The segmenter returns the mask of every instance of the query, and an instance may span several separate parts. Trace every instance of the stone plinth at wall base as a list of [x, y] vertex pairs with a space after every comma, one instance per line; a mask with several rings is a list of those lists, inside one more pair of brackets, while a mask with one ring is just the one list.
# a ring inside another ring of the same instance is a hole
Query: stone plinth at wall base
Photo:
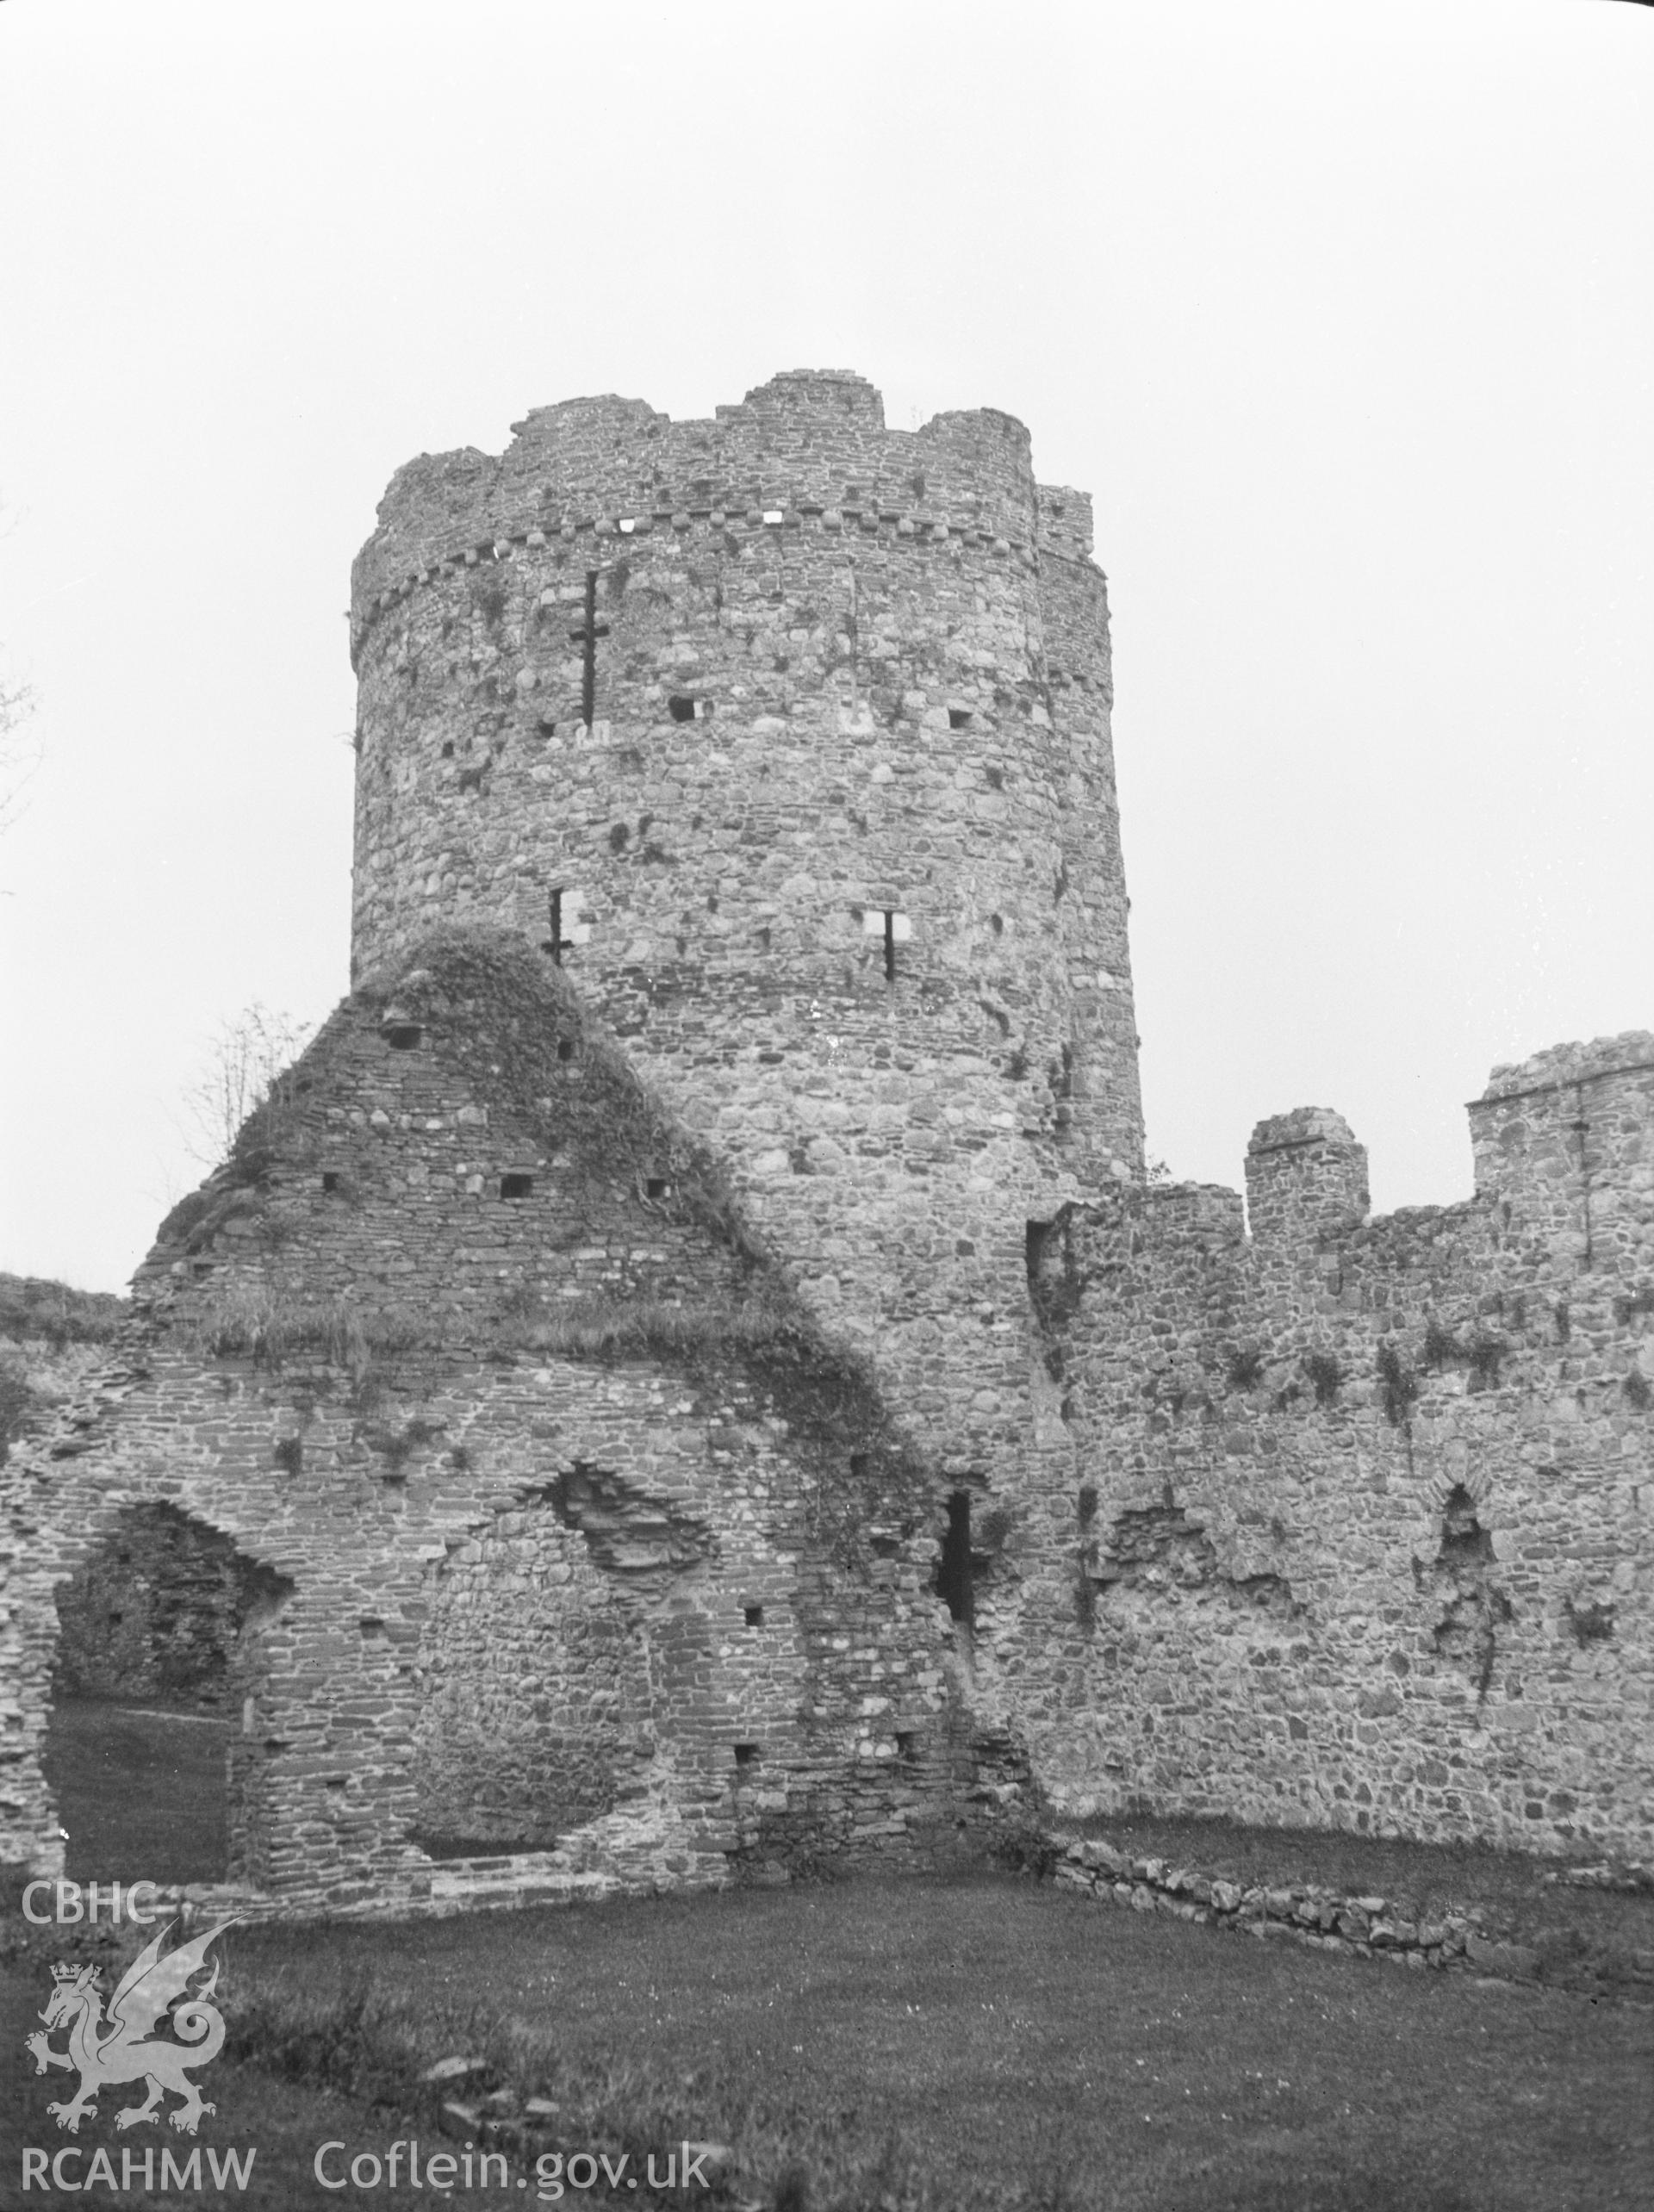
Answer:
[[289, 1887], [277, 1894], [227, 1885], [190, 1884], [159, 1886], [155, 1892], [153, 1928], [177, 1918], [182, 1933], [230, 1918], [245, 1924], [374, 1918], [401, 1919], [597, 1901], [619, 1897], [648, 1897], [675, 1890], [714, 1890], [730, 1886], [731, 1874], [722, 1858], [700, 1857], [681, 1873], [654, 1867], [635, 1870], [570, 1870], [553, 1851], [413, 1864], [368, 1882], [320, 1884], [314, 1889]]
[[[1528, 1945], [1489, 1937], [1479, 1925], [1480, 1913], [1445, 1914], [1432, 1921], [1408, 1917], [1406, 1907], [1374, 1895], [1347, 1896], [1315, 1886], [1241, 1886], [1160, 1859], [1133, 1856], [1097, 1838], [1076, 1841], [1054, 1832], [1046, 1839], [1059, 1855], [1053, 1873], [1057, 1884], [1141, 1912], [1157, 1912], [1189, 1922], [1238, 1929], [1260, 1940], [1296, 1941], [1306, 1946], [1363, 1959], [1381, 1958], [1402, 1967], [1470, 1970], [1487, 1978], [1533, 1981], [1541, 1973], [1541, 1953]], [[1620, 1953], [1616, 1963], [1635, 1999], [1654, 1998], [1654, 1952], [1637, 1950]]]

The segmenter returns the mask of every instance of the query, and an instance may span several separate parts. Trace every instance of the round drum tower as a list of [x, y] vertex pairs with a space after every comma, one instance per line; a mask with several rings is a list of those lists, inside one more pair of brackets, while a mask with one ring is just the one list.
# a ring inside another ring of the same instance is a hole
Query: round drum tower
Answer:
[[1034, 483], [1026, 430], [992, 410], [942, 415], [913, 433], [886, 430], [878, 393], [849, 373], [783, 374], [710, 420], [675, 423], [635, 400], [581, 399], [531, 413], [505, 454], [421, 457], [396, 473], [353, 573], [352, 653], [359, 680], [353, 966], [366, 974], [438, 923], [487, 923], [522, 931], [619, 1033], [665, 1102], [721, 1150], [749, 1208], [827, 1324], [865, 1343], [950, 1463], [981, 1472], [1024, 1426], [1026, 1226], [1108, 1179], [1141, 1172], [1141, 1125], [1113, 767], [1104, 579], [1091, 562], [1088, 497]]

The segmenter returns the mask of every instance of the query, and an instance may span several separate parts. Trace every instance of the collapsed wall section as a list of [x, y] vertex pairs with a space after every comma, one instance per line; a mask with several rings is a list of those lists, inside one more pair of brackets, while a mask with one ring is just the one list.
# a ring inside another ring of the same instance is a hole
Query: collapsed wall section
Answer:
[[[735, 1206], [710, 1154], [663, 1115], [566, 985], [519, 944], [462, 934], [434, 941], [342, 1007], [203, 1190], [173, 1211], [138, 1283], [129, 1338], [36, 1454], [19, 1456], [7, 1502], [25, 1547], [8, 1625], [21, 1722], [4, 1784], [5, 1854], [53, 1870], [61, 1852], [38, 1756], [54, 1674], [104, 1675], [126, 1646], [197, 1675], [234, 1631], [232, 1876], [291, 1911], [431, 1905], [469, 1880], [595, 1881], [642, 1887], [725, 1881], [739, 1868], [866, 1852], [919, 1856], [950, 1823], [961, 1731], [949, 1668], [954, 1630], [933, 1585], [941, 1533], [932, 1475], [886, 1410], [866, 1367], [824, 1342]], [[134, 1622], [110, 1629], [112, 1576], [132, 1573]], [[471, 1874], [479, 1853], [507, 1870]]]
[[1048, 1526], [1039, 1606], [1015, 1659], [1036, 1772], [1060, 1805], [1078, 1809], [1128, 1805], [1560, 1851], [1646, 1855], [1654, 1828], [1654, 1040], [1640, 1033], [1501, 1072], [1471, 1110], [1479, 1189], [1467, 1204], [1367, 1219], [1365, 1157], [1339, 1116], [1312, 1109], [1259, 1125], [1247, 1163], [1250, 1241], [1234, 1194], [1195, 1187], [1127, 1190], [1064, 1215], [1043, 1240], [1034, 1295], [1078, 1440], [1074, 1494]]

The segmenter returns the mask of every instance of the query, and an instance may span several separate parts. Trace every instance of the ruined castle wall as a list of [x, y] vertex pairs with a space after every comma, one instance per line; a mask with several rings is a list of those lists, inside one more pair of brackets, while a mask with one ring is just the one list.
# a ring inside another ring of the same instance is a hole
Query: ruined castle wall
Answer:
[[[555, 893], [568, 969], [687, 1125], [716, 1136], [744, 1204], [828, 1327], [867, 1345], [905, 1414], [921, 1417], [945, 1461], [976, 1479], [1015, 1467], [1028, 1421], [1019, 1284], [1022, 1221], [1141, 1166], [1135, 1039], [1110, 739], [1106, 609], [1083, 494], [1035, 487], [1023, 426], [993, 413], [944, 416], [915, 434], [886, 431], [877, 395], [855, 377], [783, 376], [708, 423], [673, 424], [636, 401], [581, 401], [535, 413], [497, 463], [471, 454], [419, 462], [397, 475], [357, 570], [354, 633], [360, 693], [355, 957], [363, 972], [436, 918], [495, 920], [547, 943]], [[582, 706], [586, 579], [596, 573], [595, 714]]]
[[652, 1107], [564, 985], [533, 960], [459, 941], [342, 1008], [219, 1175], [171, 1215], [139, 1282], [131, 1339], [37, 1455], [10, 1470], [9, 1528], [22, 1555], [9, 1630], [21, 1706], [3, 1787], [8, 1855], [53, 1863], [56, 1824], [37, 1758], [53, 1677], [110, 1657], [86, 1594], [118, 1587], [134, 1524], [158, 1514], [236, 1582], [232, 1873], [294, 1908], [428, 1902], [455, 1852], [541, 1853], [545, 1869], [650, 1884], [723, 1880], [741, 1860], [920, 1848], [954, 1780], [949, 1621], [933, 1589], [936, 1537], [927, 1493], [872, 1395], [787, 1324], [786, 1293], [723, 1203], [703, 1156]]
[[1233, 1194], [1190, 1188], [1124, 1190], [1061, 1221], [1042, 1255], [1035, 1289], [1078, 1440], [1072, 1496], [1046, 1520], [1022, 1637], [1010, 1650], [1040, 1774], [1063, 1804], [1112, 1807], [1141, 1799], [1167, 1808], [1552, 1849], [1646, 1854], [1654, 1824], [1654, 1039], [1636, 1035], [1574, 1050], [1563, 1079], [1547, 1061], [1502, 1072], [1471, 1111], [1479, 1188], [1469, 1203], [1365, 1219], [1365, 1157], [1337, 1116], [1309, 1111], [1260, 1125], [1248, 1163], [1250, 1242]]

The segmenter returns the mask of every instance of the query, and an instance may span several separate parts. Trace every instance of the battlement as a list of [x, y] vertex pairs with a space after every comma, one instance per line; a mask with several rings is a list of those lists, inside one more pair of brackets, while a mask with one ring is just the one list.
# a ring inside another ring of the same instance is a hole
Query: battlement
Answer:
[[1521, 1062], [1495, 1066], [1481, 1098], [1471, 1103], [1471, 1110], [1498, 1100], [1533, 1096], [1622, 1075], [1654, 1072], [1654, 1033], [1638, 1029], [1591, 1041], [1561, 1043], [1542, 1050]]
[[1366, 1153], [1340, 1115], [1309, 1107], [1259, 1122], [1247, 1159], [1250, 1237], [1234, 1194], [1203, 1185], [1123, 1185], [1068, 1211], [1029, 1247], [1031, 1301], [1046, 1371], [1058, 1378], [1081, 1481], [1071, 1513], [1074, 1636], [1060, 1648], [1017, 1650], [1027, 1708], [1048, 1716], [1035, 1762], [1042, 1786], [1064, 1809], [1089, 1812], [1147, 1799], [1170, 1810], [1549, 1849], [1644, 1850], [1654, 1770], [1641, 1711], [1651, 1649], [1647, 1533], [1654, 1371], [1654, 1040], [1637, 1032], [1500, 1067], [1470, 1112], [1478, 1146], [1477, 1193], [1461, 1203], [1367, 1216]]
[[606, 394], [535, 408], [513, 426], [513, 444], [498, 457], [469, 448], [415, 459], [397, 470], [380, 505], [378, 526], [352, 569], [352, 654], [374, 617], [442, 570], [503, 558], [553, 538], [644, 537], [656, 530], [713, 537], [778, 530], [891, 537], [936, 544], [971, 545], [1029, 566], [1039, 557], [1088, 563], [1092, 531], [1090, 498], [1069, 488], [1035, 485], [1028, 429], [1015, 418], [994, 409], [942, 413], [914, 432], [886, 428], [880, 393], [851, 371], [787, 371], [707, 419], [675, 422], [642, 401]]
[[1305, 1107], [1259, 1122], [1251, 1136], [1246, 1165], [1247, 1225], [1253, 1246], [1264, 1263], [1311, 1266], [1337, 1242], [1346, 1271], [1368, 1252], [1391, 1268], [1406, 1251], [1472, 1228], [1509, 1262], [1520, 1251], [1529, 1263], [1563, 1271], [1605, 1269], [1630, 1275], [1654, 1268], [1654, 1033], [1634, 1031], [1595, 1041], [1557, 1045], [1520, 1062], [1495, 1067], [1483, 1094], [1467, 1106], [1475, 1165], [1475, 1198], [1458, 1207], [1407, 1209], [1381, 1219], [1371, 1218], [1367, 1153], [1342, 1116], [1328, 1109]]
[[1270, 1246], [1315, 1238], [1360, 1223], [1370, 1211], [1367, 1153], [1341, 1115], [1327, 1109], [1304, 1108], [1260, 1122], [1252, 1134], [1246, 1165], [1248, 1215], [1254, 1240]]
[[1636, 1030], [1591, 1041], [1557, 1046], [1516, 1064], [1495, 1067], [1484, 1094], [1469, 1106], [1477, 1197], [1498, 1211], [1512, 1240], [1551, 1246], [1583, 1268], [1634, 1271], [1654, 1262], [1649, 1218], [1654, 1205], [1654, 1033]]

